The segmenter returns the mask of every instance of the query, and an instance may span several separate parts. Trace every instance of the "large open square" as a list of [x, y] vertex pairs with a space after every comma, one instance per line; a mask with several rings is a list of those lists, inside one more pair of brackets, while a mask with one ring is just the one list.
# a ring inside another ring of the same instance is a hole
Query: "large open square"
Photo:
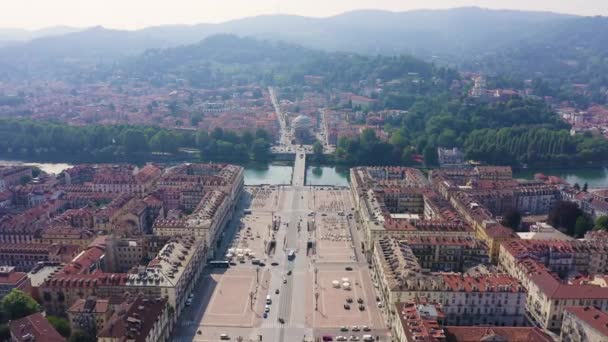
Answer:
[[[315, 285], [313, 277], [308, 288], [308, 295], [309, 299], [307, 310], [313, 313], [311, 323], [316, 329], [329, 328], [336, 328], [345, 325], [351, 325], [368, 326], [375, 329], [383, 327], [382, 321], [369, 280], [366, 279], [360, 270], [356, 269], [352, 271], [339, 270], [335, 267], [321, 267], [317, 273], [317, 284]], [[317, 310], [315, 310], [315, 292], [318, 292]], [[361, 299], [364, 310], [359, 310], [358, 299]], [[345, 309], [344, 304], [349, 304], [350, 309]], [[348, 298], [352, 299], [351, 303], [346, 302]], [[348, 288], [343, 287], [348, 282]]]
[[[243, 341], [258, 340], [261, 335], [264, 341], [299, 341], [305, 336], [339, 336], [341, 326], [368, 326], [375, 335], [386, 337], [387, 331], [379, 309], [366, 262], [355, 249], [353, 234], [361, 234], [352, 215], [352, 203], [349, 190], [335, 187], [300, 186], [247, 186], [238, 213], [226, 233], [225, 249], [218, 255], [230, 255], [230, 267], [209, 273], [203, 281], [215, 285], [205, 287], [201, 296], [206, 303], [190, 324], [201, 331], [191, 338], [198, 341], [217, 341], [220, 334], [228, 334], [232, 340], [242, 336]], [[273, 238], [276, 244], [272, 255], [267, 255], [265, 247]], [[307, 247], [312, 240], [316, 246], [311, 252]], [[352, 300], [349, 309], [344, 309], [348, 298]], [[260, 267], [255, 260], [263, 261]], [[287, 257], [292, 252], [298, 256]], [[358, 307], [361, 299], [363, 310]], [[267, 295], [271, 300], [267, 306]]]
[[355, 257], [349, 225], [352, 224], [346, 216], [341, 216], [334, 214], [324, 214], [317, 215], [315, 221], [316, 232], [317, 253], [318, 257], [317, 262], [353, 262]]
[[[252, 269], [240, 269], [238, 270], [231, 270], [223, 274], [212, 274], [208, 276], [213, 278], [217, 285], [212, 294], [203, 315], [202, 326], [226, 326], [253, 327], [256, 316], [255, 312], [260, 308], [257, 304], [260, 298], [265, 298], [266, 289], [260, 286], [258, 287], [256, 281], [256, 271]], [[253, 311], [251, 303], [253, 297]]]

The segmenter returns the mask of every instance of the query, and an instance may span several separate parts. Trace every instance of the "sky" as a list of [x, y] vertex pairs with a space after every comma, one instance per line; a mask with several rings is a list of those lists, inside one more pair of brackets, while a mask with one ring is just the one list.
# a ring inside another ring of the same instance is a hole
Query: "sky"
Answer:
[[183, 24], [214, 23], [251, 16], [266, 14], [293, 14], [317, 17], [325, 17], [359, 9], [381, 9], [395, 11], [403, 11], [415, 9], [436, 9], [472, 6], [496, 9], [511, 9], [545, 11], [585, 15], [601, 15], [608, 16], [608, 0], [0, 0], [0, 27], [32, 29], [61, 25], [80, 27], [101, 26], [119, 29], [136, 29], [144, 27], [169, 24]]

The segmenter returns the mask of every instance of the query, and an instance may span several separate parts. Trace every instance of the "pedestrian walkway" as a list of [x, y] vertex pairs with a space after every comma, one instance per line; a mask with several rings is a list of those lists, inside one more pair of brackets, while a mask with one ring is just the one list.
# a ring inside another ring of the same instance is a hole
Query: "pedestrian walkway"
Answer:
[[292, 186], [305, 186], [306, 168], [306, 152], [302, 149], [296, 150], [295, 159], [292, 178]]

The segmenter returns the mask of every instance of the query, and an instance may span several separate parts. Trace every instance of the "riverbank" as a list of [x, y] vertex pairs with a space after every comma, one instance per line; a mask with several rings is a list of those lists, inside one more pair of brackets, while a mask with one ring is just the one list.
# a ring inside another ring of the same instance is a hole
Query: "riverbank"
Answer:
[[[578, 183], [581, 187], [586, 182], [590, 188], [608, 187], [608, 167], [560, 168], [538, 168], [514, 169], [514, 177], [522, 179], [533, 179], [536, 173], [541, 173], [562, 178], [571, 184]], [[292, 175], [293, 162], [283, 161], [274, 161], [266, 163], [255, 162], [251, 161], [244, 163], [225, 161], [229, 163], [234, 163], [245, 167], [246, 185], [270, 184], [275, 185], [290, 184]], [[306, 185], [329, 186], [347, 186], [349, 182], [349, 166], [333, 165], [325, 163], [310, 163], [306, 172]], [[56, 174], [76, 164], [66, 160], [54, 162], [48, 162], [37, 160], [28, 160], [0, 159], [0, 165], [12, 165], [16, 164], [36, 166], [45, 172]], [[188, 162], [203, 162], [197, 158], [163, 161], [151, 160], [163, 164], [174, 164]], [[132, 162], [138, 165], [144, 165], [145, 161], [140, 162]]]
[[520, 169], [514, 170], [514, 177], [524, 179], [533, 179], [535, 174], [540, 173], [549, 176], [554, 176], [562, 178], [572, 185], [577, 183], [582, 187], [586, 182], [590, 188], [603, 188], [608, 187], [608, 167], [601, 167], [599, 168], [559, 168], [539, 169], [535, 168], [529, 169]]

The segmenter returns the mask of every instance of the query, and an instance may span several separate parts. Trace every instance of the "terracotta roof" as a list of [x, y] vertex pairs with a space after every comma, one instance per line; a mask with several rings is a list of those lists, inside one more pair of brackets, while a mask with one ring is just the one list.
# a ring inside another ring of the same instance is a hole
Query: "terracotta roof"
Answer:
[[492, 337], [502, 337], [505, 341], [514, 342], [553, 342], [553, 339], [538, 328], [534, 327], [489, 327], [467, 326], [448, 326], [444, 328], [448, 342], [472, 342], [493, 340]]
[[580, 320], [584, 322], [591, 327], [608, 339], [608, 313], [602, 311], [594, 307], [569, 307], [565, 310], [574, 315]]
[[119, 341], [127, 341], [143, 342], [147, 341], [148, 335], [157, 321], [159, 316], [162, 315], [166, 307], [166, 299], [147, 299], [140, 295], [135, 298], [127, 298], [117, 311], [111, 318], [103, 329], [98, 334], [98, 338], [113, 338]]
[[18, 272], [14, 271], [14, 268], [10, 267], [3, 266], [1, 267], [0, 268], [0, 285], [14, 285], [20, 282], [26, 278], [27, 278], [27, 274], [22, 272]]
[[17, 320], [9, 322], [9, 326], [11, 334], [17, 341], [32, 341], [55, 342], [63, 342], [65, 340], [53, 327], [41, 313], [36, 313]]
[[79, 299], [69, 308], [68, 312], [73, 313], [104, 313], [108, 312], [109, 308], [109, 299], [102, 299], [90, 298], [88, 299]]

